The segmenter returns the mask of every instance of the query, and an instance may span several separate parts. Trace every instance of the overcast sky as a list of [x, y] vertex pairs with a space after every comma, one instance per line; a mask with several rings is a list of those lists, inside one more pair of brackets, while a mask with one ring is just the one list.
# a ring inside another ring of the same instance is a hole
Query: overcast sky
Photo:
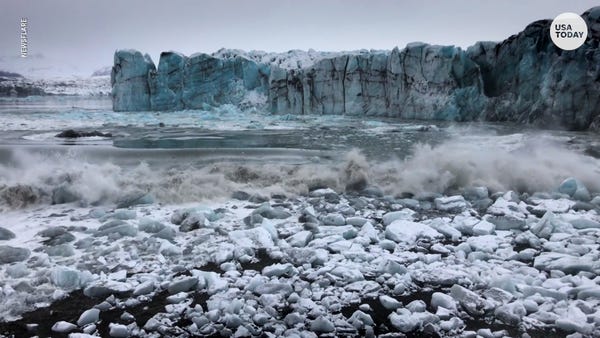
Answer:
[[[88, 75], [95, 69], [111, 65], [114, 50], [124, 48], [133, 48], [149, 53], [156, 63], [161, 50], [176, 50], [188, 55], [197, 52], [213, 52], [223, 47], [248, 50], [285, 51], [292, 49], [309, 49], [333, 51], [364, 49], [391, 49], [415, 41], [466, 47], [480, 40], [501, 40], [520, 31], [529, 23], [538, 19], [551, 18], [566, 11], [580, 13], [600, 3], [596, 1], [534, 0], [510, 0], [506, 1], [466, 0], [445, 1], [433, 0], [403, 1], [379, 0], [172, 0], [159, 1], [139, 0], [110, 0], [106, 1], [72, 0], [35, 1], [31, 0], [0, 0], [0, 69], [8, 68], [24, 72], [33, 67], [51, 67], [45, 71]], [[20, 58], [20, 20], [23, 16], [28, 18], [28, 38], [29, 58]]]

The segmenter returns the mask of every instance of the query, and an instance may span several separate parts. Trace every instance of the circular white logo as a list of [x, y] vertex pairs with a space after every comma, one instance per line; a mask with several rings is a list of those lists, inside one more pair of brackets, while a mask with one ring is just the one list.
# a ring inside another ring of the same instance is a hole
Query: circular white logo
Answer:
[[581, 46], [587, 38], [588, 28], [585, 21], [578, 14], [572, 13], [562, 13], [555, 18], [552, 22], [550, 30], [550, 35], [553, 42], [556, 46], [564, 50], [574, 50]]

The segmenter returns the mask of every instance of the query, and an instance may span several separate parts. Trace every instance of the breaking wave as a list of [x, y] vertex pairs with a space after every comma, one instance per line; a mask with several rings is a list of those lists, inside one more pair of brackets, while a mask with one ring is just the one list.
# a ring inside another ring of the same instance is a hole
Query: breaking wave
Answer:
[[75, 151], [59, 154], [42, 154], [16, 149], [9, 160], [0, 165], [0, 202], [4, 208], [20, 208], [28, 205], [52, 202], [52, 195], [59, 186], [67, 189], [85, 204], [110, 204], [133, 192], [149, 192], [157, 201], [168, 204], [227, 199], [234, 191], [239, 190], [266, 195], [273, 194], [302, 195], [317, 187], [330, 187], [337, 191], [359, 191], [368, 186], [377, 186], [386, 194], [433, 192], [443, 193], [470, 186], [486, 186], [492, 191], [514, 190], [521, 192], [552, 191], [566, 178], [572, 176], [578, 178], [593, 192], [600, 191], [600, 161], [570, 149], [563, 143], [542, 138], [531, 138], [519, 134], [506, 137], [458, 137], [436, 146], [417, 144], [406, 159], [392, 158], [382, 161], [370, 160], [356, 148], [329, 160], [308, 161], [302, 164], [273, 161], [247, 161], [243, 159], [217, 161], [210, 163], [172, 166], [151, 164], [141, 160], [135, 165], [126, 165], [116, 162], [87, 160]]

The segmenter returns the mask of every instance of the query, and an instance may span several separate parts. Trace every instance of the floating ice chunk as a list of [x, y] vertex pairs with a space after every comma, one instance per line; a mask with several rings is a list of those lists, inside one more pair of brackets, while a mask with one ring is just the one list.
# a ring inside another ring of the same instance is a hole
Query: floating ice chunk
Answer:
[[393, 221], [398, 220], [407, 220], [411, 221], [415, 218], [412, 216], [416, 213], [413, 210], [406, 208], [403, 209], [399, 211], [397, 211], [389, 212], [384, 215], [383, 216], [383, 224], [386, 226], [392, 223]]
[[108, 216], [111, 218], [119, 220], [127, 220], [134, 219], [138, 216], [135, 210], [122, 209], [118, 209]]
[[20, 262], [15, 264], [14, 264], [7, 267], [6, 270], [7, 275], [11, 277], [12, 278], [21, 278], [27, 276], [29, 273], [29, 271], [26, 264]]
[[333, 323], [329, 320], [322, 316], [320, 316], [314, 320], [313, 321], [310, 327], [311, 331], [319, 333], [328, 333], [333, 332], [335, 331], [335, 327]]
[[129, 337], [129, 331], [126, 325], [111, 323], [109, 325], [109, 334], [111, 337], [120, 338], [124, 338]]
[[166, 227], [161, 222], [147, 218], [144, 217], [139, 220], [138, 229], [145, 232], [150, 233], [157, 233], [164, 229]]
[[153, 235], [153, 237], [165, 239], [172, 242], [174, 239], [176, 235], [176, 231], [172, 228], [170, 227], [166, 227]]
[[123, 237], [128, 236], [133, 237], [137, 235], [137, 228], [124, 222], [120, 221], [114, 222], [109, 222], [105, 224], [98, 228], [98, 230], [95, 234], [96, 237], [107, 236], [117, 239]]
[[186, 276], [188, 277], [180, 277], [170, 282], [167, 288], [170, 294], [176, 294], [176, 293], [189, 291], [196, 287], [198, 283], [198, 277]]
[[75, 255], [75, 252], [72, 246], [68, 244], [61, 244], [55, 246], [47, 247], [44, 249], [46, 253], [50, 256], [54, 256], [67, 257]]
[[265, 218], [270, 219], [285, 219], [290, 217], [292, 215], [282, 207], [271, 207], [268, 203], [264, 203], [259, 207], [251, 213], [260, 215]]
[[62, 333], [68, 333], [77, 329], [77, 325], [64, 321], [59, 321], [54, 324], [51, 329], [53, 332]]
[[167, 256], [177, 256], [182, 254], [184, 249], [180, 247], [165, 241], [161, 245], [160, 249], [159, 250], [162, 255]]
[[426, 224], [403, 220], [396, 220], [386, 227], [385, 234], [386, 238], [398, 242], [404, 242], [412, 244], [419, 238], [429, 238], [431, 239], [444, 237], [441, 234]]
[[402, 303], [394, 298], [391, 297], [386, 295], [382, 295], [378, 298], [383, 307], [389, 310], [395, 310], [401, 307]]
[[180, 225], [180, 231], [185, 232], [187, 232], [195, 230], [205, 226], [206, 224], [206, 218], [204, 214], [203, 213], [195, 212], [191, 212], [183, 220]]
[[127, 208], [135, 205], [146, 204], [150, 204], [154, 203], [154, 198], [149, 193], [143, 192], [134, 192], [121, 197], [117, 203], [117, 208]]
[[435, 199], [434, 201], [436, 209], [447, 212], [460, 212], [464, 210], [470, 206], [465, 200], [463, 196], [459, 195], [447, 197], [440, 197]]
[[81, 327], [85, 326], [85, 325], [94, 323], [100, 320], [99, 319], [100, 310], [95, 308], [93, 308], [85, 311], [81, 314], [77, 322], [77, 325]]
[[26, 260], [29, 257], [30, 253], [29, 249], [2, 245], [0, 247], [0, 264], [4, 264], [22, 261]]
[[9, 240], [15, 238], [15, 234], [11, 231], [3, 227], [0, 227], [0, 240]]
[[442, 307], [449, 310], [456, 310], [456, 304], [454, 298], [451, 296], [440, 292], [436, 292], [432, 294], [431, 303], [431, 305], [434, 310], [438, 310], [438, 307]]

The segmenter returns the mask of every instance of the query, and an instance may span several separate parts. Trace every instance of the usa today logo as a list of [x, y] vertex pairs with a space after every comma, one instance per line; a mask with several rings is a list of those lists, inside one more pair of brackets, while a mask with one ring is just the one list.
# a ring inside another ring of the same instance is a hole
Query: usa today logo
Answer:
[[551, 39], [556, 46], [564, 50], [574, 50], [581, 46], [587, 38], [588, 28], [585, 21], [578, 14], [572, 13], [562, 13], [553, 20], [551, 25], [550, 32]]

